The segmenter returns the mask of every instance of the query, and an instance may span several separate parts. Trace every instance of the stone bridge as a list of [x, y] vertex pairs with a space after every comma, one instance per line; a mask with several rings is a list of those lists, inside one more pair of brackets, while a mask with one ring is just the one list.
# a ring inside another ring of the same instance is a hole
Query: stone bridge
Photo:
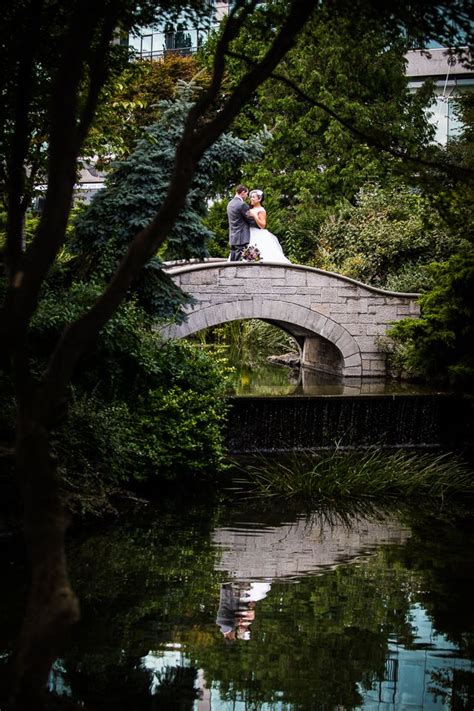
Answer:
[[307, 266], [270, 263], [263, 264], [242, 262], [230, 263], [222, 259], [211, 259], [204, 262], [186, 263], [170, 263], [166, 268], [173, 281], [196, 300], [195, 306], [187, 308], [187, 320], [180, 325], [165, 326], [161, 331], [165, 338], [183, 338], [203, 329], [235, 320], [259, 319], [281, 328], [293, 337], [299, 345], [302, 365], [327, 373], [348, 376], [381, 376], [385, 374], [385, 357], [377, 343], [377, 337], [382, 336], [392, 322], [408, 317], [419, 317], [418, 294], [390, 292], [369, 286], [347, 277]]

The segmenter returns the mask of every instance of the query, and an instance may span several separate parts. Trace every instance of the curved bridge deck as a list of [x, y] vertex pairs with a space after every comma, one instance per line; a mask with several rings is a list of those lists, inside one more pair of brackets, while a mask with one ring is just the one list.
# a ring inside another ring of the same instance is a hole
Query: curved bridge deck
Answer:
[[167, 272], [176, 284], [195, 299], [195, 304], [187, 309], [187, 319], [183, 324], [167, 326], [160, 330], [166, 338], [182, 338], [209, 327], [235, 320], [260, 319], [280, 327], [294, 337], [300, 347], [303, 364], [321, 371], [348, 376], [379, 376], [385, 374], [385, 358], [377, 342], [378, 337], [385, 334], [390, 324], [403, 318], [419, 316], [418, 294], [390, 292], [369, 286], [344, 276], [305, 266], [270, 263], [230, 263], [222, 259], [212, 259], [205, 262], [167, 264]]

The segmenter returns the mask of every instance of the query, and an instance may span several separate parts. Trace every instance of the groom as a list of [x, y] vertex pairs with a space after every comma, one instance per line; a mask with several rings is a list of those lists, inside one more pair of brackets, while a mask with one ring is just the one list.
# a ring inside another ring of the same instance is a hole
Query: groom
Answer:
[[254, 219], [247, 215], [249, 208], [245, 201], [248, 195], [248, 189], [243, 185], [237, 185], [235, 196], [227, 205], [227, 211], [229, 227], [230, 261], [240, 261], [242, 257], [242, 252], [249, 243], [250, 237], [250, 225], [255, 225]]

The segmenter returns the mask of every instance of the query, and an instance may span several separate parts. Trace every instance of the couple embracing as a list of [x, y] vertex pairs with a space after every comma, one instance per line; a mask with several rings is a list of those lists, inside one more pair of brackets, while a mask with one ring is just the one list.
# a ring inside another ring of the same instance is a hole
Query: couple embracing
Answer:
[[[281, 246], [276, 236], [266, 229], [267, 215], [266, 211], [262, 204], [264, 199], [263, 190], [255, 189], [250, 191], [243, 185], [238, 185], [233, 199], [228, 203], [227, 210], [229, 225], [229, 234], [230, 254], [229, 261], [240, 261], [245, 258], [244, 249], [252, 247], [256, 248], [260, 256], [259, 261], [290, 263], [283, 253]], [[247, 196], [250, 201], [250, 206], [246, 203]]]

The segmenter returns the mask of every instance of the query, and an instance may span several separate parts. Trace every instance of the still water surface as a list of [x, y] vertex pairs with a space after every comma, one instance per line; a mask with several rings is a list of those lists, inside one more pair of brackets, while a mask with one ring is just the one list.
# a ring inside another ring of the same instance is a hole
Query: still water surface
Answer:
[[[150, 504], [136, 515], [101, 528], [72, 531], [69, 542], [70, 573], [82, 603], [82, 619], [64, 656], [56, 662], [49, 686], [55, 693], [77, 699], [85, 709], [119, 711], [269, 709], [397, 709], [474, 709], [473, 520], [454, 513], [413, 511], [348, 513], [292, 511], [289, 507], [219, 497], [214, 503]], [[7, 654], [19, 610], [18, 591], [22, 589], [22, 570], [12, 550], [4, 549], [0, 606], [4, 649]]]
[[342, 395], [431, 394], [435, 392], [432, 387], [418, 383], [411, 383], [388, 378], [372, 378], [336, 377], [302, 367], [293, 369], [286, 366], [274, 364], [262, 363], [257, 366], [249, 367], [234, 364], [230, 377], [229, 394], [241, 396], [319, 396]]

